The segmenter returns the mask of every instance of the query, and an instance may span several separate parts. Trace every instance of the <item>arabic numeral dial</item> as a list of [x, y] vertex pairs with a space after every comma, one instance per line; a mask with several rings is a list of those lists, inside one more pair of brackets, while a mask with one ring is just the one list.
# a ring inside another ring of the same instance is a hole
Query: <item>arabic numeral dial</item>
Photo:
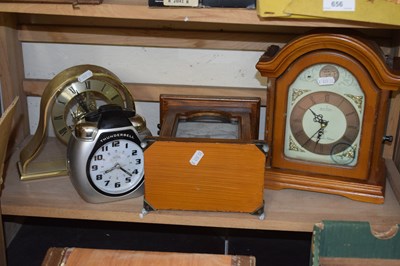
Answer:
[[143, 151], [134, 141], [127, 139], [114, 139], [100, 146], [93, 154], [90, 159], [88, 167], [88, 177], [90, 182], [95, 189], [101, 193], [107, 195], [122, 195], [130, 192], [140, 185], [143, 175], [144, 170]]

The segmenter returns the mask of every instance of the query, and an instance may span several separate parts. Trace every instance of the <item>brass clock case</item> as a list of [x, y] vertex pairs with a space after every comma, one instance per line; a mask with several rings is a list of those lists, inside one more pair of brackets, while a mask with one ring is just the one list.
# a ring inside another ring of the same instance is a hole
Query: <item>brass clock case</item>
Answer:
[[[27, 180], [66, 175], [67, 173], [65, 158], [66, 152], [65, 144], [67, 144], [70, 136], [75, 124], [88, 112], [94, 111], [101, 105], [108, 103], [112, 103], [117, 104], [124, 108], [135, 110], [134, 99], [128, 90], [115, 74], [108, 70], [102, 67], [94, 65], [78, 65], [67, 69], [56, 75], [47, 85], [42, 95], [40, 106], [40, 115], [37, 129], [33, 136], [27, 143], [21, 151], [18, 165], [21, 180]], [[58, 158], [51, 161], [34, 162], [46, 144], [48, 129], [50, 123], [51, 123], [58, 141], [65, 145], [58, 145], [61, 154], [56, 154]]]

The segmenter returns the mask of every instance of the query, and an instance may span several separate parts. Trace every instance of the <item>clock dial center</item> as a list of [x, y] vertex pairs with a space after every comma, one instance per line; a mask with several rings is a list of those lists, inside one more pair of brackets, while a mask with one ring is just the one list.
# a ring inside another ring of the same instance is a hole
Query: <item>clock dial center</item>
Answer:
[[83, 82], [76, 81], [58, 92], [52, 110], [52, 120], [56, 135], [65, 143], [67, 143], [75, 124], [82, 120], [87, 113], [95, 111], [102, 105], [111, 103], [123, 106], [125, 105], [124, 100], [117, 88], [112, 86], [105, 81], [97, 80], [88, 80]]
[[[329, 144], [334, 142], [341, 138], [344, 135], [346, 127], [346, 120], [345, 115], [341, 112], [339, 108], [330, 104], [324, 104], [320, 103], [322, 104], [317, 104], [310, 108], [309, 111], [305, 112], [302, 121], [304, 130], [306, 135], [314, 141], [317, 141], [318, 134], [314, 135], [318, 130], [321, 130], [322, 134], [321, 133], [318, 144]], [[322, 119], [318, 121], [315, 121], [315, 116], [313, 112], [317, 113]]]

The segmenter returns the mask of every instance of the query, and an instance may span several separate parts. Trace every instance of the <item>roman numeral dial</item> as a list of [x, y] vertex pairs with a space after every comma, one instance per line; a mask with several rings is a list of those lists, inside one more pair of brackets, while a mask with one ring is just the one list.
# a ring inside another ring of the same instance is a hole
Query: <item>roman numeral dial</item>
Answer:
[[65, 143], [67, 143], [71, 134], [71, 130], [77, 122], [84, 118], [87, 113], [97, 110], [99, 106], [112, 103], [125, 107], [124, 97], [121, 94], [120, 90], [107, 81], [95, 79], [89, 79], [82, 82], [77, 81], [70, 84], [58, 92], [51, 111], [51, 118], [56, 136]]

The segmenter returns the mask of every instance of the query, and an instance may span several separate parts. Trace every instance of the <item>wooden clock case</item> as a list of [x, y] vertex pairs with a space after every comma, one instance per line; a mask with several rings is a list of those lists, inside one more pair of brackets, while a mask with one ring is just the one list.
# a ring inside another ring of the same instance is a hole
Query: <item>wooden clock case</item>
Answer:
[[[383, 56], [375, 44], [360, 38], [336, 33], [317, 33], [299, 37], [280, 49], [273, 45], [260, 59], [256, 66], [262, 76], [268, 77], [266, 130], [265, 137], [271, 150], [267, 160], [265, 176], [266, 187], [273, 189], [290, 188], [341, 195], [355, 200], [374, 203], [383, 203], [385, 187], [385, 165], [382, 157], [383, 139], [385, 135], [385, 128], [388, 100], [391, 91], [397, 90], [400, 86], [400, 76], [391, 71], [386, 65]], [[358, 163], [353, 167], [321, 164], [285, 158], [283, 151], [283, 145], [288, 88], [290, 84], [299, 73], [308, 66], [319, 63], [336, 64], [347, 68], [355, 75], [366, 97], [366, 106], [363, 120]]]
[[236, 121], [239, 127], [239, 134], [238, 139], [244, 141], [250, 141], [258, 138], [259, 130], [260, 108], [260, 99], [255, 97], [240, 98], [226, 97], [189, 96], [177, 95], [170, 95], [164, 94], [160, 96], [160, 128], [159, 137], [176, 137], [176, 128], [179, 120], [184, 120], [196, 117], [206, 116], [211, 117], [219, 117], [225, 120]]
[[[264, 212], [263, 194], [264, 190], [265, 151], [260, 150], [265, 146], [255, 140], [258, 134], [260, 99], [255, 97], [247, 98], [215, 97], [168, 95], [160, 95], [160, 130], [159, 137], [151, 140], [145, 151], [145, 200], [144, 209], [148, 211], [155, 210], [183, 210], [235, 212], [252, 213], [262, 216]], [[223, 117], [225, 122], [233, 121], [238, 123], [239, 139], [203, 138], [196, 137], [176, 138], [176, 125], [179, 121], [202, 115], [208, 121], [214, 117]]]

